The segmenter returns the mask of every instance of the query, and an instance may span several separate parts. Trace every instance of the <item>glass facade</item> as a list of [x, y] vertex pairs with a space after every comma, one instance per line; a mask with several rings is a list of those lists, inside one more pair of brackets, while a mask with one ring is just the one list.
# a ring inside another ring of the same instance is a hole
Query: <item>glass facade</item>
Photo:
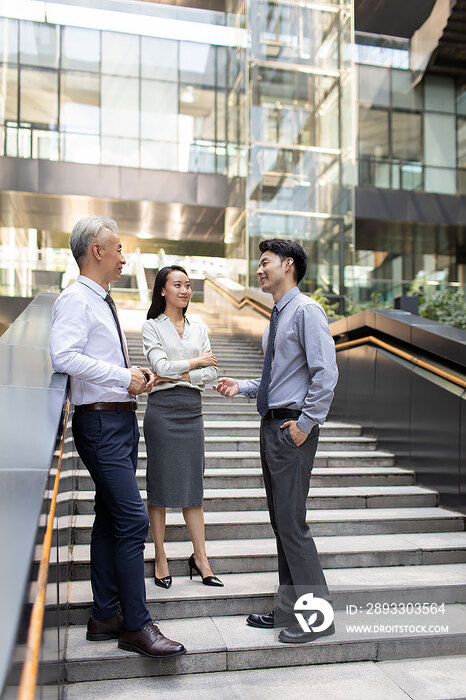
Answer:
[[357, 34], [355, 47], [358, 82], [358, 136], [359, 184], [363, 186], [453, 194], [466, 194], [466, 179], [464, 149], [464, 105], [466, 101], [464, 88], [456, 88], [454, 79], [447, 76], [426, 75], [420, 84], [413, 86], [413, 75], [409, 69], [409, 41], [369, 35]]
[[[225, 120], [226, 46], [149, 36], [123, 33], [21, 20], [0, 18], [0, 155], [187, 172], [225, 173]], [[216, 13], [216, 23], [223, 17], [223, 13]]]
[[352, 79], [351, 45], [352, 37], [352, 19], [350, 3], [294, 3], [278, 0], [239, 0], [229, 6], [228, 21], [232, 26], [245, 27], [248, 32], [248, 47], [230, 50], [228, 85], [228, 174], [230, 189], [230, 205], [225, 234], [227, 246], [239, 280], [251, 286], [257, 286], [258, 243], [263, 239], [277, 237], [291, 238], [300, 242], [309, 253], [310, 263], [302, 288], [307, 292], [319, 287], [333, 299], [341, 299], [345, 292], [344, 265], [352, 261], [352, 197], [353, 130], [351, 101]]

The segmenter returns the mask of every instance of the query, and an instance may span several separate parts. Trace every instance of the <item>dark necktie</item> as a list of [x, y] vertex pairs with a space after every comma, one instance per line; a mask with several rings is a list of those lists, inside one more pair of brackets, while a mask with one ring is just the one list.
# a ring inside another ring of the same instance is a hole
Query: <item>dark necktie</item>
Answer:
[[261, 380], [258, 390], [257, 397], [257, 410], [263, 418], [269, 409], [269, 395], [271, 378], [273, 355], [274, 357], [274, 344], [276, 336], [279, 313], [276, 304], [273, 308], [270, 321], [268, 342], [264, 362]]
[[117, 329], [120, 341], [121, 348], [124, 358], [126, 367], [130, 369], [131, 364], [123, 337], [118, 317], [117, 312], [116, 306], [114, 301], [110, 294], [106, 295], [105, 300], [108, 304], [111, 310]]

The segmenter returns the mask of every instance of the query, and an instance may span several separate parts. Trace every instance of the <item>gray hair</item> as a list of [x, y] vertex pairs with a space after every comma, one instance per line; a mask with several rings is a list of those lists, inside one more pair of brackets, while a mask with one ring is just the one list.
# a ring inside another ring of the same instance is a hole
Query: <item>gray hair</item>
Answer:
[[118, 228], [117, 223], [113, 220], [106, 217], [93, 215], [81, 218], [73, 227], [70, 237], [70, 247], [74, 257], [79, 267], [80, 267], [87, 256], [89, 248], [92, 243], [95, 239], [102, 228], [107, 228], [117, 234]]

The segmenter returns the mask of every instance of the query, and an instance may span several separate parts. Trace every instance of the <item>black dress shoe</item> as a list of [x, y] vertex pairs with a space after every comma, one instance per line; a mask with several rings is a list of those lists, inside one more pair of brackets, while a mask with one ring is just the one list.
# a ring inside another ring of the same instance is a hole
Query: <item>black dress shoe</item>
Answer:
[[319, 632], [304, 632], [299, 624], [281, 630], [278, 636], [279, 641], [287, 643], [304, 643], [313, 641], [323, 636], [329, 636], [335, 634], [335, 627], [333, 622], [327, 629]]
[[154, 577], [155, 583], [158, 586], [165, 589], [169, 589], [171, 587], [172, 583], [172, 577], [173, 576], [169, 575], [161, 578]]
[[202, 578], [202, 582], [204, 585], [222, 587], [224, 586], [223, 582], [214, 575], [210, 576], [202, 577], [202, 573], [196, 564], [194, 558], [194, 554], [192, 554], [188, 562], [189, 567], [190, 571], [190, 578], [192, 581], [192, 570], [196, 571]]
[[104, 641], [119, 638], [123, 623], [123, 618], [121, 614], [104, 619], [97, 619], [92, 616], [88, 619], [87, 628], [86, 639], [90, 641]]
[[133, 631], [129, 631], [122, 628], [118, 644], [118, 647], [125, 650], [135, 652], [153, 658], [165, 658], [178, 656], [186, 653], [186, 648], [180, 643], [169, 639], [165, 637], [154, 623], [151, 623], [141, 630]]
[[290, 625], [296, 622], [296, 616], [287, 613], [277, 606], [270, 613], [264, 614], [251, 614], [247, 619], [247, 624], [254, 627], [266, 629], [272, 629], [275, 627]]

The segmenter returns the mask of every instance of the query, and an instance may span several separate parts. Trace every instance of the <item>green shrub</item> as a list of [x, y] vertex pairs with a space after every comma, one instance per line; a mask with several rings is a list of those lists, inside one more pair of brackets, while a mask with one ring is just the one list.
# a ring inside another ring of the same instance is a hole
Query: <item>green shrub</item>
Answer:
[[337, 313], [336, 309], [338, 305], [337, 303], [331, 304], [326, 297], [323, 292], [321, 288], [319, 287], [311, 294], [312, 298], [320, 304], [329, 318], [340, 318], [341, 316]]
[[419, 312], [421, 316], [436, 321], [448, 324], [461, 329], [466, 329], [466, 307], [463, 293], [460, 290], [456, 291], [449, 289], [437, 290], [429, 295], [421, 305]]

